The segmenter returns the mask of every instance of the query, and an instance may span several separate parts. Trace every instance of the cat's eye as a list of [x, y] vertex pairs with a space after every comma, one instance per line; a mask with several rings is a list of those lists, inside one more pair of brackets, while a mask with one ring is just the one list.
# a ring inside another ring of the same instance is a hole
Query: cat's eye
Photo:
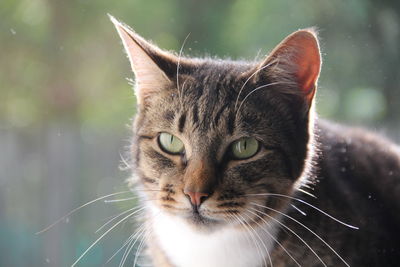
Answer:
[[249, 158], [253, 156], [259, 151], [259, 147], [260, 147], [259, 143], [255, 138], [251, 137], [246, 137], [236, 140], [238, 141], [233, 142], [231, 146], [231, 150], [232, 154], [235, 159], [245, 159]]
[[175, 136], [168, 133], [163, 132], [162, 134], [161, 132], [158, 138], [159, 145], [163, 151], [164, 151], [170, 154], [181, 154], [184, 150], [184, 145], [182, 141], [178, 138]]

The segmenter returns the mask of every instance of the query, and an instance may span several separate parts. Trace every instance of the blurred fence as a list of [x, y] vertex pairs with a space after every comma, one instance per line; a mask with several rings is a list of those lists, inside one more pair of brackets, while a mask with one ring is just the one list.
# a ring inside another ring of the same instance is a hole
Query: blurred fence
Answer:
[[[0, 266], [36, 266], [69, 266], [95, 238], [94, 231], [109, 216], [119, 212], [129, 203], [118, 206], [101, 203], [84, 209], [43, 234], [35, 236], [35, 233], [76, 207], [100, 196], [119, 191], [126, 190], [124, 180], [129, 174], [119, 170], [121, 156], [129, 142], [122, 141], [127, 139], [128, 134], [105, 134], [93, 129], [85, 129], [75, 124], [55, 123], [42, 128], [30, 129], [26, 131], [15, 129], [0, 132]], [[84, 266], [96, 266], [105, 262], [115, 248], [122, 245], [130, 228], [114, 235], [112, 241], [107, 241], [86, 258]]]

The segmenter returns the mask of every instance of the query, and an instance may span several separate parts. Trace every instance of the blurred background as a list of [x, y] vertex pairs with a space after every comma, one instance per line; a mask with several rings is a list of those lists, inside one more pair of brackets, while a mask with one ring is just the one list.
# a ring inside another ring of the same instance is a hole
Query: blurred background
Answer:
[[[72, 209], [90, 200], [112, 193], [126, 190], [125, 180], [130, 173], [119, 168], [131, 135], [127, 126], [135, 112], [135, 98], [126, 78], [132, 78], [128, 62], [116, 33], [106, 14], [110, 13], [130, 25], [140, 34], [163, 48], [178, 51], [187, 34], [191, 33], [184, 50], [184, 54], [197, 56], [206, 55], [248, 59], [261, 58], [287, 35], [300, 28], [314, 26], [319, 27], [324, 61], [317, 98], [317, 109], [321, 117], [353, 125], [361, 125], [383, 134], [396, 141], [400, 142], [400, 0], [336, 0], [315, 0], [293, 1], [271, 0], [146, 0], [1, 0], [0, 5], [0, 254], [0, 266], [70, 266], [88, 246], [104, 232], [94, 233], [111, 216], [119, 213], [134, 205], [134, 201], [107, 203], [99, 201], [70, 216], [40, 236], [35, 233], [52, 223]], [[102, 266], [123, 243], [132, 231], [131, 223], [126, 223], [111, 232], [83, 258], [78, 266]], [[105, 265], [116, 266], [120, 259], [120, 255]]]

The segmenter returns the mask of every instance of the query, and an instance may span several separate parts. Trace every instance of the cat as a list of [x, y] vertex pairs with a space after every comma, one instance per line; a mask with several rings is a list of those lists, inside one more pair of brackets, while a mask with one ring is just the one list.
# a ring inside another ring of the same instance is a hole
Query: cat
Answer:
[[132, 184], [143, 199], [146, 252], [153, 266], [201, 267], [316, 266], [400, 266], [400, 148], [384, 138], [363, 130], [344, 127], [316, 117], [314, 102], [321, 65], [321, 58], [317, 32], [312, 28], [299, 30], [286, 37], [261, 63], [205, 58], [191, 58], [162, 50], [144, 39], [127, 26], [111, 17], [123, 44], [135, 76], [135, 91], [138, 109], [134, 122], [131, 148], [133, 172]]

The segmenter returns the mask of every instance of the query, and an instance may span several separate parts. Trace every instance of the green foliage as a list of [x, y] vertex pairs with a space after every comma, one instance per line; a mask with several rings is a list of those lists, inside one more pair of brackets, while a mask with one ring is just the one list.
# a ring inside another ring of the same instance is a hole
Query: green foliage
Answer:
[[[123, 77], [131, 77], [117, 37], [105, 13], [109, 12], [131, 25], [141, 34], [167, 49], [178, 50], [187, 33], [191, 33], [185, 50], [185, 54], [200, 55], [206, 53], [213, 55], [252, 59], [262, 57], [285, 36], [296, 29], [311, 26], [319, 26], [324, 54], [324, 66], [321, 80], [322, 90], [329, 90], [329, 95], [346, 100], [353, 88], [375, 88], [384, 96], [381, 105], [387, 105], [386, 97], [391, 94], [385, 92], [397, 90], [398, 81], [387, 81], [393, 70], [388, 74], [384, 71], [398, 65], [398, 48], [399, 35], [399, 16], [394, 3], [380, 4], [362, 0], [350, 1], [267, 1], [263, 0], [211, 1], [121, 1], [114, 3], [105, 0], [95, 1], [67, 1], [25, 0], [17, 1], [5, 0], [0, 4], [2, 19], [0, 37], [4, 53], [0, 54], [2, 87], [0, 101], [1, 120], [9, 127], [24, 127], [63, 116], [108, 127], [111, 122], [120, 123], [127, 120], [132, 113], [132, 98], [125, 98], [128, 86], [124, 82]], [[348, 115], [340, 111], [342, 104], [338, 104], [326, 114], [332, 117], [346, 119]], [[367, 120], [371, 122], [379, 118], [371, 115]], [[328, 100], [323, 98], [319, 101], [323, 107]], [[393, 106], [381, 110], [394, 111]], [[389, 67], [384, 58], [391, 58]], [[385, 119], [385, 114], [381, 115], [378, 120]], [[121, 118], [118, 122], [110, 118]]]
[[[71, 117], [75, 120], [99, 124], [106, 129], [111, 122], [120, 123], [126, 121], [132, 113], [132, 98], [125, 98], [128, 86], [124, 82], [123, 77], [131, 77], [117, 37], [105, 13], [109, 12], [131, 25], [141, 34], [167, 49], [178, 50], [187, 33], [191, 33], [185, 50], [185, 54], [200, 55], [206, 53], [213, 55], [252, 59], [262, 57], [285, 36], [296, 29], [311, 26], [319, 26], [324, 54], [324, 66], [321, 80], [322, 90], [329, 90], [329, 95], [343, 100], [348, 97], [353, 88], [375, 88], [384, 97], [380, 105], [387, 105], [386, 97], [399, 86], [399, 80], [388, 81], [389, 76], [394, 76], [394, 71], [384, 72], [398, 65], [399, 13], [394, 0], [381, 5], [365, 0], [347, 1], [267, 1], [263, 0], [209, 1], [182, 0], [164, 1], [121, 1], [114, 3], [104, 0], [92, 1], [4, 0], [0, 5], [2, 19], [0, 37], [4, 53], [0, 54], [2, 89], [0, 93], [0, 117], [6, 127], [26, 127], [49, 120], [57, 120], [61, 117]], [[341, 107], [347, 104], [337, 104], [334, 108], [323, 98], [318, 102], [331, 107], [328, 113], [323, 106], [321, 111], [329, 116], [344, 119], [352, 115], [341, 112]], [[373, 115], [365, 119], [371, 123], [389, 117], [382, 113], [379, 118]], [[391, 112], [398, 109], [392, 107], [399, 103], [389, 102], [391, 106], [380, 108]], [[116, 121], [110, 118], [122, 118]], [[391, 58], [389, 63], [384, 58]]]

